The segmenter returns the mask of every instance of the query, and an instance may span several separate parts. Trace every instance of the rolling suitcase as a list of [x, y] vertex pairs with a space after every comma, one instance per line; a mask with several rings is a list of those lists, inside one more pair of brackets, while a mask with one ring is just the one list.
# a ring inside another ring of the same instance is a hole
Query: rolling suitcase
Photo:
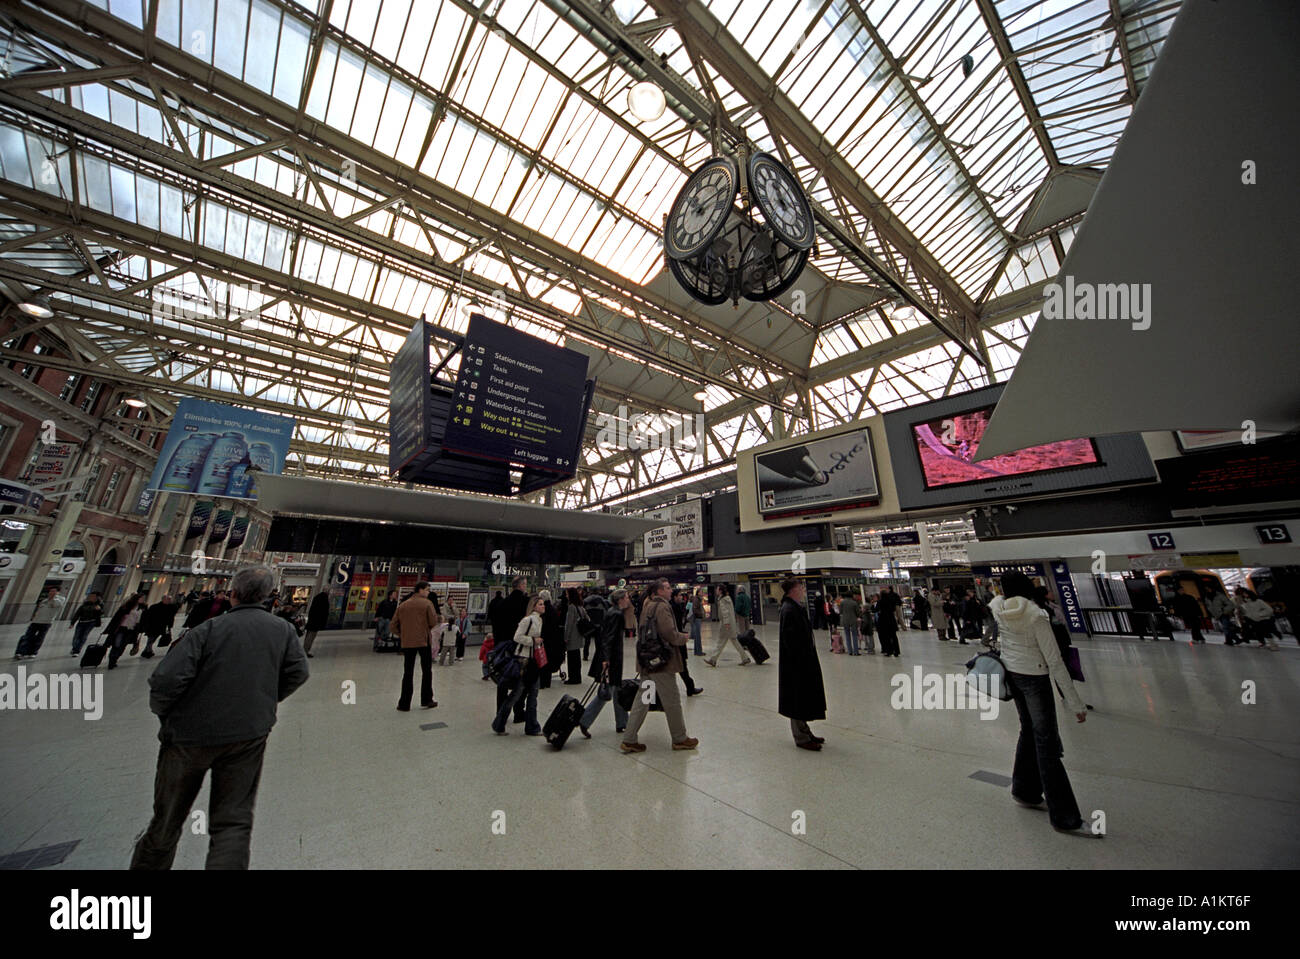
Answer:
[[757, 638], [752, 630], [737, 638], [742, 646], [754, 660], [758, 664], [762, 664], [768, 660], [770, 656], [763, 644]]
[[547, 742], [557, 750], [562, 749], [574, 729], [578, 726], [587, 703], [597, 687], [599, 682], [593, 682], [581, 701], [570, 695], [563, 695], [543, 726], [543, 734]]
[[110, 641], [106, 640], [105, 642], [93, 644], [86, 647], [81, 657], [79, 666], [82, 668], [93, 668], [98, 667], [103, 660], [108, 650]]

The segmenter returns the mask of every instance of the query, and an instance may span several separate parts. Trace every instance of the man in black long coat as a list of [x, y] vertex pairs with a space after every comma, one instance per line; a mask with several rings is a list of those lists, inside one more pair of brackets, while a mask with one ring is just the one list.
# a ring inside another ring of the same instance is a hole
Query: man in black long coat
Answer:
[[881, 590], [876, 609], [882, 655], [898, 657], [900, 653], [898, 641], [896, 609], [901, 605], [901, 601], [890, 586], [884, 586]]
[[825, 740], [813, 735], [808, 723], [815, 720], [825, 720], [826, 700], [821, 670], [808, 614], [802, 604], [806, 596], [806, 585], [793, 578], [786, 578], [781, 584], [784, 594], [779, 615], [779, 713], [789, 718], [796, 746], [818, 752]]

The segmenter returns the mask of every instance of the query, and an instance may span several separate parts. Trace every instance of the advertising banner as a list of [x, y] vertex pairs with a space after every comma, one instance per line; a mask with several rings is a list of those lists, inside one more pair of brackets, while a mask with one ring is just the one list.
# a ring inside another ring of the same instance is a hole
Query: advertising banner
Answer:
[[1068, 630], [1072, 633], [1088, 633], [1078, 594], [1073, 584], [1067, 563], [1063, 561], [1051, 562], [1051, 570]]
[[233, 510], [223, 509], [217, 512], [212, 525], [212, 530], [208, 545], [214, 546], [225, 540], [233, 519]]
[[236, 549], [244, 543], [250, 524], [250, 517], [240, 517], [235, 519], [231, 528], [228, 545], [228, 549]]
[[180, 401], [153, 473], [136, 506], [136, 513], [147, 513], [159, 491], [253, 499], [251, 488], [256, 471], [281, 474], [295, 424], [293, 419], [185, 397]]
[[875, 505], [880, 499], [871, 437], [868, 430], [858, 429], [755, 455], [754, 460], [759, 513], [767, 516], [784, 513], [814, 512], [824, 509], [848, 508]]
[[44, 446], [31, 472], [30, 482], [35, 485], [56, 481], [64, 478], [68, 475], [69, 465], [79, 448], [77, 443], [55, 443]]
[[206, 529], [216, 506], [213, 501], [201, 501], [195, 503], [190, 519], [185, 540], [189, 540], [201, 536]]
[[684, 503], [645, 513], [646, 518], [664, 520], [667, 525], [651, 530], [644, 534], [645, 558], [675, 554], [701, 552], [704, 548], [702, 505], [698, 498]]

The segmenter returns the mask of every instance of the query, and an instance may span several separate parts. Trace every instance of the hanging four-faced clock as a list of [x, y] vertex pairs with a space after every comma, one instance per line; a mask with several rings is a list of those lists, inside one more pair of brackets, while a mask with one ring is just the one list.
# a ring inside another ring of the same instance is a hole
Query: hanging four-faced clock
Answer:
[[762, 220], [754, 218], [747, 202], [738, 207], [735, 202], [740, 185], [738, 164], [727, 157], [713, 157], [692, 174], [675, 199], [664, 222], [664, 245], [670, 270], [681, 286], [695, 299], [712, 306], [742, 297], [759, 302], [772, 299], [789, 289], [802, 273], [815, 239], [815, 224], [811, 207], [796, 178], [771, 154], [755, 153], [746, 164], [748, 191], [740, 194], [758, 208]]

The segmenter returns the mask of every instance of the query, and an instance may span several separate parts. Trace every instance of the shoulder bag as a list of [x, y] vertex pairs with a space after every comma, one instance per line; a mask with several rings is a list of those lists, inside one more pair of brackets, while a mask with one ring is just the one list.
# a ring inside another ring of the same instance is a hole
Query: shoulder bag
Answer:
[[996, 653], [986, 651], [978, 654], [965, 664], [968, 669], [967, 682], [978, 691], [1003, 701], [1008, 701], [1012, 699], [1007, 671], [1003, 662]]

